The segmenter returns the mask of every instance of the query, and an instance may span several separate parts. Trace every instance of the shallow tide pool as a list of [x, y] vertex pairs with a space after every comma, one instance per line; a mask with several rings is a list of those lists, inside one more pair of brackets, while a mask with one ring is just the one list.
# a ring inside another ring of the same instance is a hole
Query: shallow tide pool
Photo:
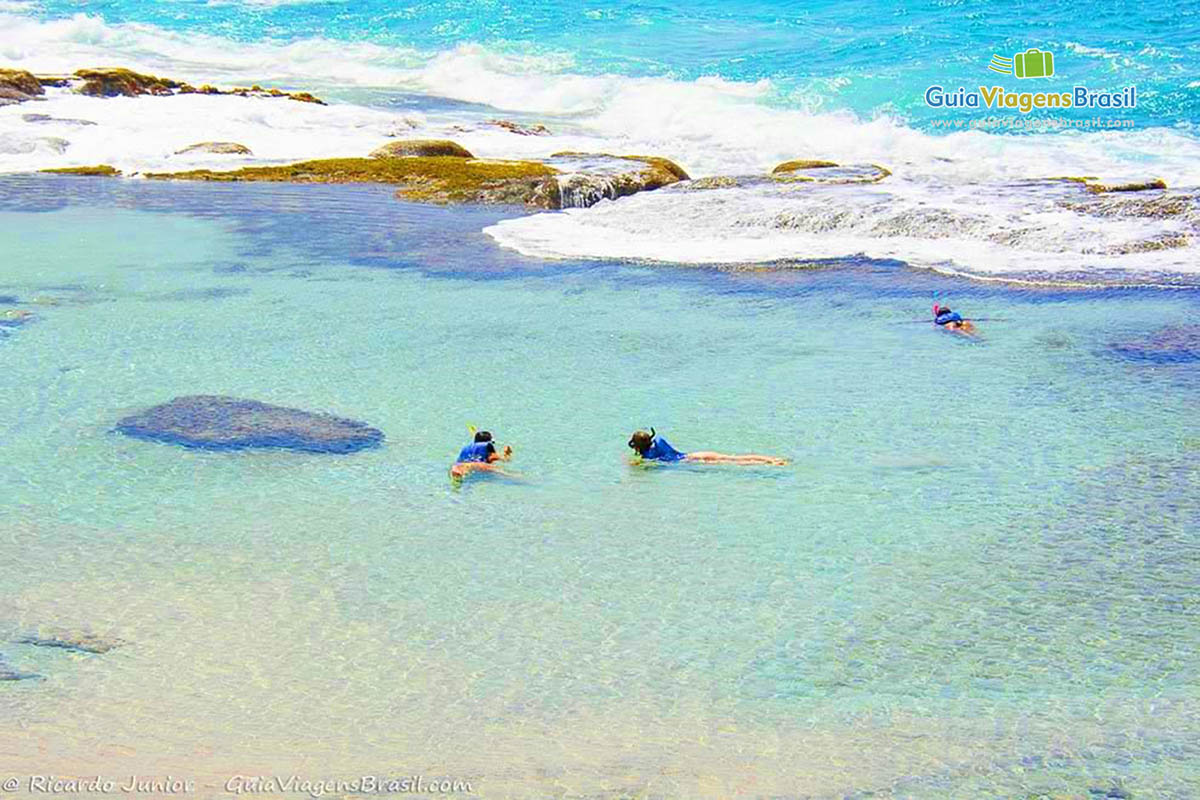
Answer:
[[[711, 269], [596, 261], [536, 261], [501, 249], [480, 231], [514, 211], [427, 208], [396, 202], [386, 188], [166, 185], [20, 176], [0, 180], [0, 294], [37, 319], [0, 331], [0, 656], [45, 679], [0, 683], [0, 756], [8, 773], [194, 775], [203, 797], [237, 774], [440, 775], [469, 780], [480, 797], [1023, 797], [1044, 794], [1187, 798], [1200, 780], [1199, 552], [1200, 362], [1133, 359], [1112, 346], [1197, 317], [1195, 291], [1062, 289], [971, 283], [879, 261], [824, 262], [802, 269]], [[357, 418], [386, 432], [384, 447], [348, 456], [269, 452], [205, 453], [124, 438], [111, 430], [120, 416], [186, 394], [225, 394]], [[654, 426], [680, 448], [782, 454], [788, 468], [630, 467], [625, 443], [634, 428]], [[514, 447], [520, 479], [449, 483], [446, 471], [474, 424]], [[44, 624], [93, 629], [130, 643], [100, 656], [18, 645], [22, 633]], [[985, 320], [972, 341], [922, 323], [935, 299]]]

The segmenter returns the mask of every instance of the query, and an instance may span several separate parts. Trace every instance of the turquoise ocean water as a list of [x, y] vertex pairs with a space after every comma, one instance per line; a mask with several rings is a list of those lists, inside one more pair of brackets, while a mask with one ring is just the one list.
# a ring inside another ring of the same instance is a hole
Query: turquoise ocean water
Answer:
[[1141, 123], [1163, 125], [1194, 122], [1200, 103], [1195, 84], [1200, 52], [1194, 33], [1198, 10], [1190, 4], [1115, 2], [1097, 6], [1073, 1], [996, 3], [976, 0], [892, 4], [702, 0], [686, 4], [560, 0], [530, 4], [498, 2], [417, 2], [400, 4], [384, 1], [267, 3], [112, 0], [85, 3], [44, 0], [28, 9], [37, 19], [63, 19], [83, 11], [113, 24], [138, 23], [166, 31], [220, 36], [237, 42], [322, 40], [395, 46], [413, 62], [464, 44], [481, 45], [504, 54], [551, 57], [575, 73], [662, 76], [684, 81], [714, 75], [733, 81], [774, 80], [773, 102], [829, 110], [848, 109], [863, 115], [896, 114], [920, 124], [940, 114], [924, 106], [922, 92], [930, 83], [973, 87], [986, 78], [1016, 90], [1024, 83], [985, 70], [993, 53], [1006, 56], [1034, 47], [1056, 51], [1058, 73], [1073, 83], [1108, 89], [1135, 83], [1142, 88], [1144, 103], [1134, 115]]
[[[0, 168], [111, 161], [129, 172], [176, 163], [174, 151], [198, 138], [245, 140], [265, 164], [316, 155], [362, 155], [397, 130], [457, 138], [483, 156], [537, 156], [580, 147], [671, 156], [696, 176], [763, 173], [785, 158], [819, 156], [888, 165], [890, 181], [866, 187], [655, 192], [558, 214], [403, 204], [385, 187], [178, 184], [0, 175], [0, 310], [32, 311], [33, 321], [0, 329], [0, 659], [43, 680], [0, 682], [0, 775], [192, 776], [200, 797], [224, 795], [233, 776], [452, 776], [484, 797], [1193, 798], [1200, 783], [1200, 628], [1197, 624], [1200, 361], [1141, 357], [1114, 346], [1195, 321], [1196, 156], [1196, 10], [1187, 5], [703, 3], [154, 3], [0, 2], [0, 62], [50, 70], [118, 62], [221, 85], [258, 80], [320, 91], [332, 105], [246, 106], [244, 98], [101, 100], [53, 95], [39, 108], [99, 124], [46, 129], [24, 119], [30, 105], [0, 108]], [[121, 416], [182, 394], [235, 395], [360, 419], [385, 431], [385, 446], [350, 456], [194, 452], [122, 438], [111, 429]], [[1027, 85], [985, 72], [989, 58], [1037, 46], [1053, 50], [1064, 82], [1140, 90], [1132, 132], [944, 133], [920, 96], [928, 83]], [[653, 425], [680, 448], [782, 454], [789, 468], [632, 468], [625, 443], [632, 429]], [[1077, 208], [1083, 190], [1028, 181], [1066, 173], [1165, 178], [1183, 211], [1161, 214], [1135, 194]], [[515, 447], [518, 479], [449, 484], [445, 471], [475, 424]], [[18, 644], [40, 625], [93, 629], [129, 643], [99, 657]], [[924, 322], [934, 300], [983, 318], [976, 341], [943, 334]], [[548, 124], [553, 135], [523, 137], [486, 128], [494, 116]], [[1017, 275], [1024, 283], [964, 279], [952, 273]]]

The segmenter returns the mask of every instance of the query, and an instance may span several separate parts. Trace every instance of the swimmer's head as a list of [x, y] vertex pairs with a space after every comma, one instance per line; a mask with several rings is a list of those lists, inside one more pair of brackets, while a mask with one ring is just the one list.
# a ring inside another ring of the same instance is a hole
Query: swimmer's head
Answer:
[[493, 437], [491, 433], [487, 431], [477, 431], [474, 436], [474, 443], [484, 443], [491, 442]]
[[644, 455], [651, 447], [656, 434], [653, 426], [650, 432], [639, 430], [634, 432], [628, 442], [628, 446], [638, 452], [639, 455]]

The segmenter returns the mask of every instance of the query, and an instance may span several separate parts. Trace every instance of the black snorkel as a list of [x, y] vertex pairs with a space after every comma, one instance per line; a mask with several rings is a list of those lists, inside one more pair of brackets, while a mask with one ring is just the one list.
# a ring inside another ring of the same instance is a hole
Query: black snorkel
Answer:
[[644, 431], [638, 431], [630, 438], [627, 444], [630, 448], [635, 450], [639, 456], [644, 456], [647, 451], [652, 447], [656, 434], [655, 428], [651, 427], [648, 438], [644, 447], [640, 447], [637, 441], [640, 438], [637, 433], [644, 433]]

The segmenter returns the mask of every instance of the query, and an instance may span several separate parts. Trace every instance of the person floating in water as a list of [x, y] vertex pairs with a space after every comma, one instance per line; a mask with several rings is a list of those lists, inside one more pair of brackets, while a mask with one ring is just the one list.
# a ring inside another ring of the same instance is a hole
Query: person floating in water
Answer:
[[451, 478], [462, 478], [475, 471], [505, 473], [496, 462], [511, 460], [513, 451], [511, 446], [505, 446], [502, 453], [498, 453], [491, 433], [487, 431], [479, 431], [474, 434], [473, 441], [461, 450], [455, 464], [450, 469]]
[[698, 451], [687, 453], [676, 450], [665, 438], [658, 436], [653, 426], [650, 431], [639, 430], [633, 433], [627, 444], [637, 453], [635, 463], [642, 461], [654, 461], [666, 463], [686, 462], [701, 463], [722, 463], [744, 465], [774, 465], [781, 466], [790, 463], [785, 458], [753, 454], [726, 454], [708, 451]]
[[935, 324], [944, 329], [966, 334], [974, 334], [975, 330], [974, 326], [970, 321], [965, 319], [957, 312], [952, 311], [950, 307], [934, 303], [933, 308], [934, 320]]

